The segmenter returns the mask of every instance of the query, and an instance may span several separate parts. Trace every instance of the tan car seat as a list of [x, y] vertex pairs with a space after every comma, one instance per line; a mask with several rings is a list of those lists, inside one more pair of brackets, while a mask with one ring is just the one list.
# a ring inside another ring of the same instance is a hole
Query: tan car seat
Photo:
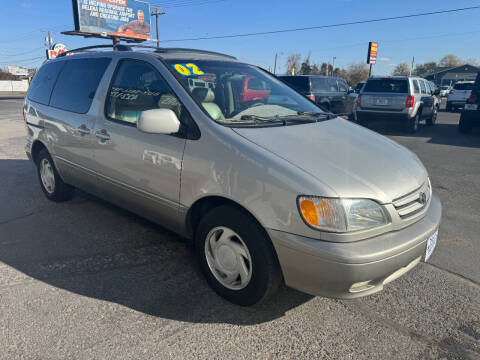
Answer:
[[215, 100], [215, 95], [212, 89], [206, 88], [195, 88], [192, 93], [195, 98], [199, 101], [207, 112], [212, 118], [214, 120], [225, 120], [224, 116], [221, 110], [218, 105], [214, 102]]

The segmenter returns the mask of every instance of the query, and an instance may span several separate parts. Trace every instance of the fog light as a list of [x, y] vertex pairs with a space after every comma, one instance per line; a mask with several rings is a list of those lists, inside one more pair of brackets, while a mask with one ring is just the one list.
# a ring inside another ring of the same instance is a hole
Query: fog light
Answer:
[[368, 290], [374, 287], [375, 286], [369, 283], [373, 280], [368, 280], [370, 281], [359, 282], [352, 285], [349, 290], [352, 293], [357, 293]]

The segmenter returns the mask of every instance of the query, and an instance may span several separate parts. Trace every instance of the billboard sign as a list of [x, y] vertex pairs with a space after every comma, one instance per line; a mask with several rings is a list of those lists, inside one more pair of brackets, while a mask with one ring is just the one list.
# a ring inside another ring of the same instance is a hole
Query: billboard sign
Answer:
[[20, 76], [28, 76], [28, 68], [16, 66], [8, 66], [8, 72], [13, 75]]
[[63, 53], [68, 51], [67, 47], [64, 44], [58, 43], [52, 47], [52, 49], [47, 50], [47, 59], [53, 59], [57, 57], [59, 55]]
[[124, 38], [147, 40], [151, 39], [150, 12], [150, 7], [149, 3], [136, 0], [72, 0], [74, 13], [75, 29], [78, 32], [103, 36], [114, 36]]
[[367, 59], [367, 64], [371, 64], [372, 65], [376, 64], [378, 53], [378, 42], [369, 42], [369, 47]]

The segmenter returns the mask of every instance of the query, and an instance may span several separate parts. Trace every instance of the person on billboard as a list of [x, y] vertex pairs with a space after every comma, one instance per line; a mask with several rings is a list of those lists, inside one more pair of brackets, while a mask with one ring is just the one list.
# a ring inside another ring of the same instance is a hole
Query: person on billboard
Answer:
[[124, 33], [128, 35], [134, 35], [138, 34], [143, 35], [147, 35], [150, 33], [151, 29], [150, 25], [145, 22], [145, 15], [143, 11], [139, 10], [137, 13], [137, 20], [134, 20], [130, 22], [119, 27], [118, 32], [120, 33]]

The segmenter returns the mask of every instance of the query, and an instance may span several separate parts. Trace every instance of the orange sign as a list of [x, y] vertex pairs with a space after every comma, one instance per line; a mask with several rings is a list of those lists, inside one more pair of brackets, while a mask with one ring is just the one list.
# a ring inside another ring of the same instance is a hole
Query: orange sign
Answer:
[[378, 54], [378, 42], [369, 42], [369, 47], [367, 59], [367, 64], [376, 64], [376, 62]]

